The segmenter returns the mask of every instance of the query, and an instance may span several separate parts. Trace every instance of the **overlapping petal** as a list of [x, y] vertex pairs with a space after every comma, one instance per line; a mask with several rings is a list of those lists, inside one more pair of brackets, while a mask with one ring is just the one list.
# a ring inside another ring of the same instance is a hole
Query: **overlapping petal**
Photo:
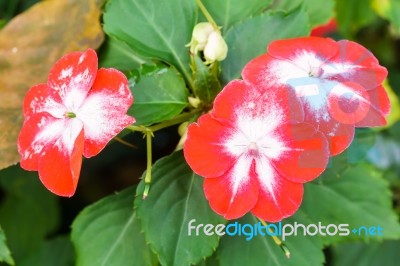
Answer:
[[84, 140], [83, 126], [81, 121], [76, 119], [68, 121], [61, 135], [53, 142], [48, 143], [43, 149], [43, 153], [39, 158], [39, 163], [38, 168], [40, 180], [48, 190], [57, 195], [68, 197], [72, 196], [75, 192], [79, 178], [82, 161], [83, 144]]
[[259, 186], [254, 169], [254, 163], [244, 156], [238, 158], [234, 166], [218, 178], [206, 178], [204, 182], [204, 189], [205, 195], [209, 202], [212, 209], [217, 213], [228, 219], [234, 219], [242, 216], [253, 208], [258, 200]]
[[67, 107], [71, 111], [76, 111], [85, 99], [95, 80], [98, 67], [98, 60], [95, 50], [89, 49], [85, 52], [73, 52], [63, 57], [55, 63], [50, 72], [48, 79], [48, 86], [51, 90], [50, 94], [57, 94], [63, 105]]
[[62, 104], [58, 95], [53, 93], [51, 89], [45, 84], [42, 84], [31, 87], [26, 94], [24, 99], [23, 110], [24, 115], [26, 118], [32, 115], [39, 113], [46, 112], [52, 115], [53, 117], [62, 118], [67, 110], [65, 106]]
[[259, 192], [259, 197], [257, 203], [251, 211], [254, 215], [264, 220], [271, 222], [277, 222], [292, 215], [297, 211], [301, 204], [303, 195], [303, 184], [289, 181], [275, 173], [276, 175], [273, 193], [267, 188], [262, 186]]
[[280, 220], [294, 213], [300, 205], [303, 189], [301, 184], [317, 177], [325, 169], [329, 156], [327, 142], [324, 135], [317, 131], [312, 125], [290, 120], [289, 98], [287, 91], [272, 88], [268, 92], [264, 88], [268, 83], [259, 86], [240, 80], [236, 80], [229, 83], [216, 98], [211, 112], [200, 117], [198, 121], [189, 126], [188, 137], [185, 143], [184, 150], [186, 161], [196, 173], [206, 178], [204, 184], [204, 191], [212, 209], [227, 219], [233, 219], [238, 218], [249, 212], [257, 213], [260, 217], [274, 221]]
[[126, 126], [135, 122], [134, 118], [125, 114], [133, 102], [133, 97], [129, 89], [126, 77], [120, 72], [114, 69], [100, 69], [98, 72], [92, 88], [76, 113], [78, 119], [82, 121], [84, 125], [85, 137], [85, 141], [84, 156], [88, 158], [97, 155], [116, 134], [120, 133]]
[[27, 170], [37, 171], [39, 158], [43, 155], [44, 149], [49, 143], [53, 143], [62, 133], [65, 127], [65, 121], [54, 118], [51, 114], [47, 113], [40, 113], [34, 116], [30, 116], [29, 119], [25, 120], [22, 128], [19, 135], [18, 142], [18, 150], [21, 155], [21, 159], [20, 161], [21, 167]]
[[354, 132], [354, 127], [375, 126], [381, 126], [386, 123], [385, 118], [390, 109], [390, 104], [386, 93], [381, 85], [387, 74], [387, 70], [379, 64], [378, 60], [365, 48], [355, 42], [343, 41], [336, 42], [330, 39], [315, 37], [309, 37], [275, 41], [269, 45], [267, 54], [262, 55], [248, 63], [241, 74], [245, 80], [259, 87], [271, 87], [283, 90], [292, 90], [297, 96], [297, 100], [302, 106], [306, 122], [313, 124], [324, 132], [331, 148], [331, 155], [339, 154], [350, 145]]
[[323, 133], [310, 124], [304, 123], [285, 125], [276, 130], [278, 131], [286, 131], [285, 152], [277, 159], [271, 159], [272, 163], [277, 172], [288, 180], [298, 183], [303, 183], [311, 181], [320, 175], [325, 170], [329, 160], [329, 150], [328, 143]]
[[[235, 164], [236, 158], [228, 153], [223, 147], [223, 144], [229, 133], [229, 127], [223, 125], [220, 118], [219, 121], [208, 114], [200, 117], [197, 123], [192, 123], [188, 128], [188, 136], [185, 142], [185, 147], [184, 152], [185, 158], [193, 170], [195, 172], [199, 175], [207, 177], [217, 177], [226, 173]], [[218, 161], [218, 167], [214, 166]], [[197, 141], [200, 139], [204, 140], [201, 142]], [[230, 124], [226, 120], [226, 124]]]

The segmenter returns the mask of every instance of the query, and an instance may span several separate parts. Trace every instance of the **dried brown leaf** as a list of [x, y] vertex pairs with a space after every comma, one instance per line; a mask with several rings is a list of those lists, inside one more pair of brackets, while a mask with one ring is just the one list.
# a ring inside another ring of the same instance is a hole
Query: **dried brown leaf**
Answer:
[[22, 110], [23, 97], [28, 89], [33, 85], [46, 82], [48, 73], [55, 61], [68, 52], [76, 50], [84, 50], [90, 47], [95, 49], [99, 47], [105, 37], [100, 24], [101, 6], [105, 0], [48, 0], [37, 4], [8, 23], [0, 32], [0, 169], [4, 168], [18, 162], [20, 158], [17, 149], [17, 137], [23, 121]]

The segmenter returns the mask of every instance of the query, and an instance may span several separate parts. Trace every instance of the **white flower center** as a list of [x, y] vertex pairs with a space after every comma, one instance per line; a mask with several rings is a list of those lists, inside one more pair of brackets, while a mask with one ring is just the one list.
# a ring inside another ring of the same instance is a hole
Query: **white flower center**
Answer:
[[287, 148], [281, 136], [277, 135], [276, 128], [280, 126], [282, 118], [279, 112], [272, 111], [262, 117], [250, 117], [245, 114], [238, 116], [235, 128], [223, 145], [226, 151], [230, 154], [238, 158], [232, 172], [231, 187], [235, 194], [242, 186], [248, 182], [250, 174], [251, 166], [255, 163], [255, 170], [257, 173], [257, 177], [261, 186], [273, 193], [274, 179], [274, 168], [271, 162], [272, 159], [278, 159], [284, 153]]

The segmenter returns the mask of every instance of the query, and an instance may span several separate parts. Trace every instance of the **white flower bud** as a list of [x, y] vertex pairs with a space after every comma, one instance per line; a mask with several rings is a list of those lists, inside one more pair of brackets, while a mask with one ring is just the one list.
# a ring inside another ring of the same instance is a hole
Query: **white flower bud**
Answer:
[[206, 22], [202, 22], [200, 23], [199, 23], [195, 26], [192, 34], [192, 38], [190, 44], [190, 51], [195, 54], [199, 51], [203, 51], [207, 42], [208, 38], [213, 31], [214, 31], [213, 27], [210, 23]]
[[211, 63], [215, 61], [221, 61], [225, 59], [227, 55], [228, 49], [226, 42], [224, 40], [219, 32], [213, 31], [210, 35], [208, 39], [207, 43], [204, 49], [204, 56], [206, 60], [206, 63]]
[[221, 35], [220, 31], [214, 28], [211, 23], [207, 22], [202, 22], [197, 24], [194, 28], [191, 41], [189, 44], [191, 53], [195, 54], [200, 51], [204, 51], [204, 56], [207, 64], [213, 63], [215, 61], [221, 61], [226, 58], [227, 53], [228, 49], [227, 45]]

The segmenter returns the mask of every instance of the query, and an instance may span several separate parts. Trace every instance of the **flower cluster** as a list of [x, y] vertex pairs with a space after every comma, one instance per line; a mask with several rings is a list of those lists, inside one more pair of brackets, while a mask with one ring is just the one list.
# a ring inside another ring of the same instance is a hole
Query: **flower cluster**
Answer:
[[82, 163], [82, 155], [87, 158], [97, 155], [116, 134], [136, 120], [125, 114], [133, 102], [133, 97], [129, 89], [127, 79], [122, 73], [114, 69], [98, 69], [98, 59], [94, 50], [89, 49], [85, 52], [73, 52], [63, 57], [55, 63], [49, 75], [47, 84], [41, 84], [30, 88], [25, 97], [23, 106], [24, 122], [18, 140], [18, 149], [21, 156], [20, 166], [27, 170], [38, 171], [40, 179], [46, 188], [59, 196], [71, 196], [75, 193]]
[[343, 152], [350, 144], [353, 139], [355, 127], [380, 126], [386, 123], [385, 119], [390, 109], [389, 101], [382, 83], [388, 73], [370, 52], [358, 44], [348, 41], [335, 41], [326, 38], [309, 37], [275, 41], [270, 44], [267, 53], [254, 59], [245, 66], [242, 73], [243, 80], [236, 80], [229, 83], [216, 98], [211, 112], [200, 117], [198, 122], [189, 125], [187, 140], [184, 147], [185, 158], [194, 172], [204, 177], [204, 192], [213, 210], [228, 219], [238, 218], [249, 212], [267, 221], [275, 222], [291, 215], [300, 207], [303, 194], [303, 183], [311, 181], [320, 175], [326, 167], [329, 157]]

